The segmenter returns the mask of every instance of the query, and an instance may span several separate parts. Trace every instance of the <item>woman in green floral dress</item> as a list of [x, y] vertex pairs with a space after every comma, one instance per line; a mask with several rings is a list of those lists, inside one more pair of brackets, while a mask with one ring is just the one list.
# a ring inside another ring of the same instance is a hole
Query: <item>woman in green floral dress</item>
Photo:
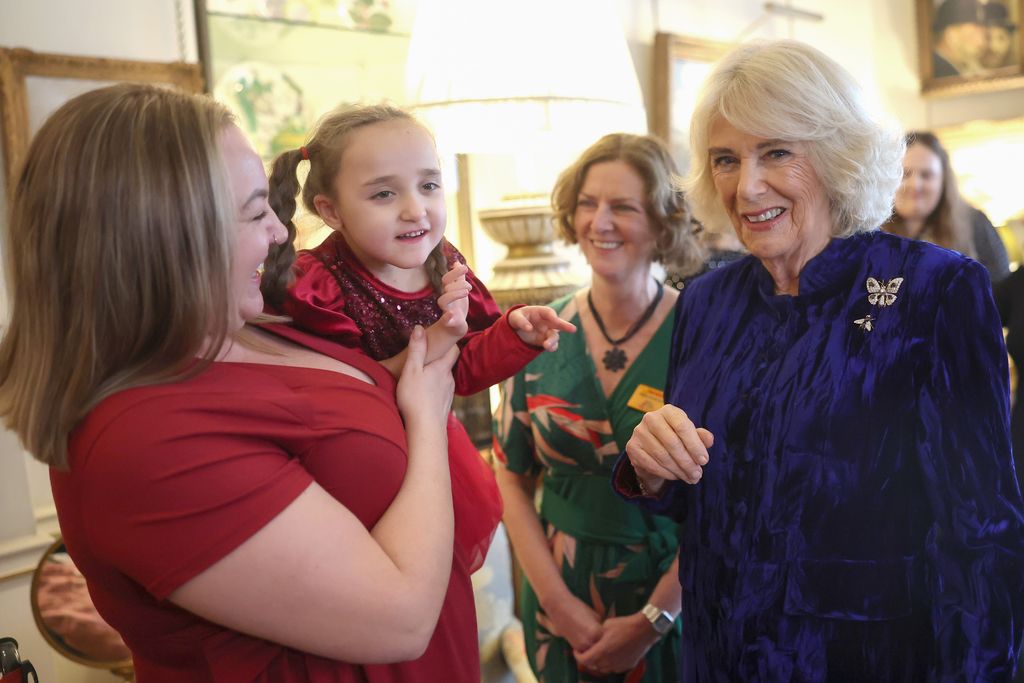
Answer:
[[[680, 608], [675, 523], [647, 513], [618, 499], [610, 484], [611, 467], [645, 412], [661, 407], [677, 293], [652, 278], [652, 264], [657, 260], [676, 270], [694, 269], [699, 263], [699, 249], [680, 193], [675, 188], [675, 167], [665, 147], [653, 137], [617, 134], [603, 137], [560, 176], [552, 195], [556, 221], [566, 242], [578, 244], [592, 269], [592, 286], [551, 304], [562, 318], [576, 323], [579, 333], [563, 337], [557, 352], [540, 356], [506, 383], [494, 433], [499, 481], [505, 504], [505, 521], [516, 555], [526, 575], [520, 604], [531, 665], [540, 680], [549, 683], [584, 681], [660, 682], [677, 680], [679, 630], [673, 621]], [[532, 495], [540, 475], [544, 475], [539, 514]]]

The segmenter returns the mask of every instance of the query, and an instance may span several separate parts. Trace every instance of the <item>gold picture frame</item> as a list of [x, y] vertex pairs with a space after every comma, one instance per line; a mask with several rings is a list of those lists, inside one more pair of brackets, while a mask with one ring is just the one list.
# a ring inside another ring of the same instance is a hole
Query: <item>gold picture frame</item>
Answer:
[[[107, 670], [125, 682], [134, 681], [134, 668], [132, 658], [107, 659], [102, 652], [79, 649], [83, 643], [100, 645], [102, 650], [111, 650], [115, 637], [123, 650], [127, 648], [109, 625], [98, 625], [95, 619], [86, 621], [90, 616], [99, 617], [86, 590], [83, 578], [68, 555], [62, 536], [59, 537], [45, 550], [33, 572], [29, 592], [31, 611], [37, 627], [44, 640], [59, 653], [77, 664]], [[67, 612], [74, 612], [74, 617], [52, 614], [54, 598], [61, 598], [68, 604], [73, 604], [74, 609], [66, 608]], [[62, 570], [56, 576], [47, 573], [50, 567], [58, 567]], [[72, 633], [76, 636], [73, 644], [65, 637]], [[49, 614], [44, 613], [49, 606]]]
[[204, 88], [200, 65], [181, 62], [150, 62], [42, 53], [20, 48], [0, 48], [0, 131], [3, 147], [3, 167], [8, 188], [12, 188], [34, 132], [46, 117], [69, 99], [91, 89], [122, 81], [164, 84], [197, 94]]
[[689, 164], [689, 124], [693, 102], [701, 84], [714, 63], [734, 46], [730, 43], [686, 37], [669, 33], [656, 33], [654, 46], [653, 91], [654, 95], [650, 130], [667, 144], [681, 170], [685, 170]]
[[929, 96], [952, 96], [1024, 88], [1024, 0], [916, 0], [919, 68], [922, 94]]

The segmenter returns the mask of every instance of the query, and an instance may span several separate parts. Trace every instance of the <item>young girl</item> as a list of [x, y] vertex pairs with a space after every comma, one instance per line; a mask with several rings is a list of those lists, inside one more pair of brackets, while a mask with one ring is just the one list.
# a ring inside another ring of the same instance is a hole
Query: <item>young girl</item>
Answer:
[[[482, 283], [469, 270], [462, 255], [443, 239], [446, 213], [437, 152], [431, 134], [405, 111], [386, 105], [340, 108], [322, 118], [307, 145], [277, 157], [270, 181], [272, 206], [289, 231], [289, 240], [268, 257], [262, 286], [267, 301], [299, 327], [351, 347], [358, 347], [396, 373], [402, 369], [409, 332], [417, 323], [426, 328], [428, 361], [459, 343], [462, 352], [454, 370], [457, 394], [472, 394], [518, 372], [543, 349], [555, 350], [559, 332], [576, 330], [545, 306], [520, 306], [502, 314]], [[448, 436], [456, 528], [454, 562], [447, 600], [459, 602], [461, 609], [446, 611], [424, 656], [413, 662], [385, 667], [378, 680], [480, 681], [479, 659], [470, 573], [480, 566], [502, 512], [501, 501], [493, 476], [455, 417], [449, 414]], [[295, 255], [293, 218], [299, 186], [296, 167], [308, 160], [309, 174], [301, 189], [304, 206], [336, 231], [316, 248]], [[460, 614], [459, 624], [447, 615]], [[375, 680], [372, 666], [367, 674]]]

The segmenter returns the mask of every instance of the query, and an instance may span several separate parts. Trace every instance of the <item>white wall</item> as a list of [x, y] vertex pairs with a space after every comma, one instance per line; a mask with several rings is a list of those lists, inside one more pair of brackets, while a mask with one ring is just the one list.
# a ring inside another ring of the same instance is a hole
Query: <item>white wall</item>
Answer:
[[174, 61], [182, 59], [178, 40], [176, 6], [180, 6], [183, 19], [186, 61], [195, 61], [195, 39], [191, 0], [98, 0], [91, 2], [76, 0], [0, 0], [0, 45], [7, 47], [24, 47], [37, 51], [103, 57], [160, 61]]
[[[101, 0], [86, 2], [79, 0], [0, 0], [0, 47], [24, 47], [36, 51], [137, 60], [174, 61], [183, 58], [175, 3], [181, 8], [185, 60], [195, 61], [196, 50], [191, 0]], [[13, 636], [20, 642], [22, 657], [33, 660], [42, 681], [66, 683], [106, 682], [119, 680], [107, 672], [85, 668], [61, 657], [40, 638], [31, 615], [28, 596], [30, 577], [26, 572], [35, 566], [55, 527], [46, 468], [26, 456], [11, 433], [0, 430], [0, 636]], [[6, 320], [7, 313], [0, 284], [0, 322]], [[0, 222], [7, 219], [0, 191]]]

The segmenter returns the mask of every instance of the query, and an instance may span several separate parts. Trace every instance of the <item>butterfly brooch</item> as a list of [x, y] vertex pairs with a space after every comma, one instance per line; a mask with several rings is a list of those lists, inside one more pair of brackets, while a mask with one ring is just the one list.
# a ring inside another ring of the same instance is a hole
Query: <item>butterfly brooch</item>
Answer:
[[866, 288], [868, 292], [868, 304], [883, 307], [890, 306], [896, 301], [898, 292], [904, 278], [898, 277], [885, 282], [881, 282], [873, 277], [868, 277], [866, 281]]
[[[904, 278], [898, 277], [884, 282], [869, 276], [865, 282], [868, 295], [868, 304], [882, 308], [895, 304], [899, 290]], [[868, 314], [863, 317], [853, 321], [865, 333], [872, 331], [876, 319], [872, 314]]]

